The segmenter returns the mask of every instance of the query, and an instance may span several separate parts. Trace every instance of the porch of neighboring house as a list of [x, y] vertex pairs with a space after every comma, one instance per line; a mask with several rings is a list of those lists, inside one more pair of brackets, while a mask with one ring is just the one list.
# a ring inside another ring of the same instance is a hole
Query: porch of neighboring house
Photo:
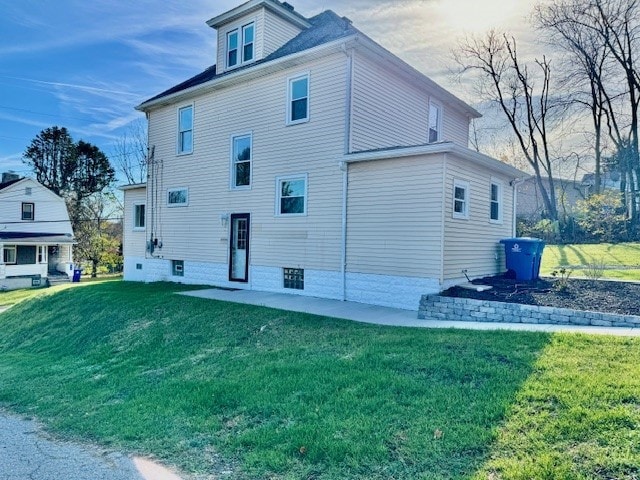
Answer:
[[69, 282], [73, 275], [73, 263], [72, 246], [74, 242], [73, 237], [62, 235], [49, 236], [0, 238], [0, 290], [7, 290], [42, 286], [52, 283]]

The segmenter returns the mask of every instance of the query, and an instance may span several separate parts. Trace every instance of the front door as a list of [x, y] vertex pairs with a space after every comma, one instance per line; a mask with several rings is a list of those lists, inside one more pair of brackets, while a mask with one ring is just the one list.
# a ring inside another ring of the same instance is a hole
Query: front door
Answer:
[[239, 282], [248, 282], [249, 252], [249, 236], [250, 214], [232, 214], [230, 218], [231, 225], [230, 240], [229, 273], [229, 280]]

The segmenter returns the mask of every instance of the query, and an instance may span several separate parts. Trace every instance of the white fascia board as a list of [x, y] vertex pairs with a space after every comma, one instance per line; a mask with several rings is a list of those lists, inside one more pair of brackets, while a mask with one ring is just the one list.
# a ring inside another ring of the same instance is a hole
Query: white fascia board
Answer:
[[146, 187], [146, 181], [145, 183], [131, 184], [123, 185], [118, 187], [119, 190], [124, 191], [132, 190], [137, 189], [145, 189]]
[[385, 60], [392, 63], [396, 67], [409, 76], [424, 84], [430, 90], [437, 93], [439, 101], [445, 101], [455, 108], [462, 111], [471, 118], [479, 118], [483, 116], [478, 111], [422, 73], [374, 41], [363, 34], [358, 36], [358, 42], [373, 52], [379, 55]]
[[271, 73], [302, 64], [314, 59], [343, 50], [358, 36], [352, 35], [343, 38], [267, 62], [257, 64], [253, 66], [236, 70], [209, 81], [154, 100], [143, 103], [134, 108], [140, 111], [147, 112], [153, 107], [170, 105], [187, 98], [191, 98], [195, 96], [213, 90], [223, 88], [267, 75]]
[[240, 17], [248, 14], [262, 7], [267, 8], [282, 17], [301, 28], [307, 28], [311, 25], [301, 15], [297, 14], [281, 5], [267, 0], [250, 0], [242, 5], [210, 19], [205, 23], [210, 27], [216, 29], [222, 25], [229, 23]]
[[409, 157], [414, 156], [445, 153], [450, 153], [469, 161], [482, 165], [493, 171], [501, 173], [515, 179], [529, 176], [530, 175], [510, 165], [488, 156], [450, 142], [442, 142], [433, 144], [405, 147], [399, 147], [363, 152], [346, 154], [343, 158], [343, 162], [352, 163]]

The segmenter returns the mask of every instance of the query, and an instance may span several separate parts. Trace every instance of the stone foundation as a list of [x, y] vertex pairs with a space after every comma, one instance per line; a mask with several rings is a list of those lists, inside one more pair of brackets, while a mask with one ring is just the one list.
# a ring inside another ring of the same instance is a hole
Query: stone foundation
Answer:
[[554, 307], [529, 305], [462, 298], [446, 297], [438, 295], [422, 295], [417, 318], [431, 320], [519, 323], [572, 325], [585, 325], [613, 327], [640, 327], [640, 316], [583, 311]]

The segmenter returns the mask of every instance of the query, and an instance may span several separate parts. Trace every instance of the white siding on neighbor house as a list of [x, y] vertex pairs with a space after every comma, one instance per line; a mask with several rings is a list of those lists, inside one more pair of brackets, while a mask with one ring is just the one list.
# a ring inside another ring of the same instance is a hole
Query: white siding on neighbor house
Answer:
[[252, 63], [264, 57], [264, 55], [265, 9], [261, 8], [239, 18], [230, 23], [220, 26], [217, 32], [217, 39], [216, 72], [221, 73], [227, 70], [227, 33], [237, 29], [238, 31], [238, 63], [235, 67], [240, 66], [241, 58], [240, 51], [242, 47], [242, 27], [254, 21], [255, 28], [254, 33], [254, 57]]
[[349, 165], [349, 178], [347, 232], [347, 271], [356, 273], [439, 279], [441, 262], [442, 200], [442, 153], [407, 158], [364, 162]]
[[[157, 189], [159, 202], [153, 206], [156, 218], [150, 219], [151, 203], [147, 202], [147, 233], [152, 220], [158, 227], [154, 233], [163, 246], [153, 253], [159, 257], [204, 263], [228, 264], [229, 225], [223, 226], [221, 214], [250, 213], [250, 266], [297, 267], [317, 270], [340, 271], [342, 173], [337, 165], [344, 151], [346, 60], [344, 54], [333, 54], [302, 66], [208, 93], [186, 102], [194, 104], [194, 147], [191, 155], [176, 155], [177, 110], [183, 103], [150, 111], [149, 144], [155, 148], [154, 177], [148, 183], [149, 198], [153, 187]], [[307, 174], [307, 216], [276, 216], [276, 177]], [[233, 191], [230, 187], [231, 136], [252, 133], [251, 189]], [[306, 123], [286, 126], [288, 78], [302, 73], [310, 74], [310, 120]], [[188, 187], [189, 202], [187, 207], [166, 207], [167, 189]]]
[[300, 28], [292, 24], [288, 21], [268, 10], [264, 10], [264, 26], [263, 53], [263, 57], [266, 57], [278, 49], [301, 32]]
[[[11, 185], [0, 191], [0, 227], [8, 231], [31, 233], [42, 233], [73, 234], [65, 202], [64, 200], [37, 182], [30, 179], [25, 179]], [[34, 203], [34, 220], [22, 220], [22, 203]], [[31, 193], [27, 194], [26, 188], [31, 189]]]
[[[445, 192], [445, 226], [444, 275], [445, 283], [453, 283], [466, 280], [461, 270], [466, 269], [468, 276], [472, 278], [495, 274], [504, 271], [504, 256], [503, 247], [499, 243], [500, 239], [512, 237], [513, 190], [509, 183], [511, 179], [448, 153], [446, 159]], [[469, 219], [453, 219], [453, 188], [454, 180], [461, 180], [469, 183]], [[490, 186], [492, 179], [500, 181], [502, 185], [502, 223], [490, 222]]]
[[387, 64], [381, 64], [360, 53], [354, 53], [351, 125], [351, 144], [350, 151], [355, 152], [397, 146], [407, 146], [424, 144], [428, 142], [429, 102], [434, 100], [441, 108], [441, 141], [449, 141], [468, 148], [469, 132], [469, 117], [427, 90], [416, 81], [411, 81], [394, 73]]
[[129, 189], [124, 190], [124, 206], [125, 212], [123, 226], [123, 257], [140, 257], [144, 258], [146, 249], [146, 243], [147, 239], [146, 230], [142, 230], [134, 229], [134, 205], [139, 204], [145, 204], [145, 209], [147, 216], [145, 220], [145, 226], [147, 225], [148, 215], [146, 208], [146, 187], [139, 187], [141, 188]]

